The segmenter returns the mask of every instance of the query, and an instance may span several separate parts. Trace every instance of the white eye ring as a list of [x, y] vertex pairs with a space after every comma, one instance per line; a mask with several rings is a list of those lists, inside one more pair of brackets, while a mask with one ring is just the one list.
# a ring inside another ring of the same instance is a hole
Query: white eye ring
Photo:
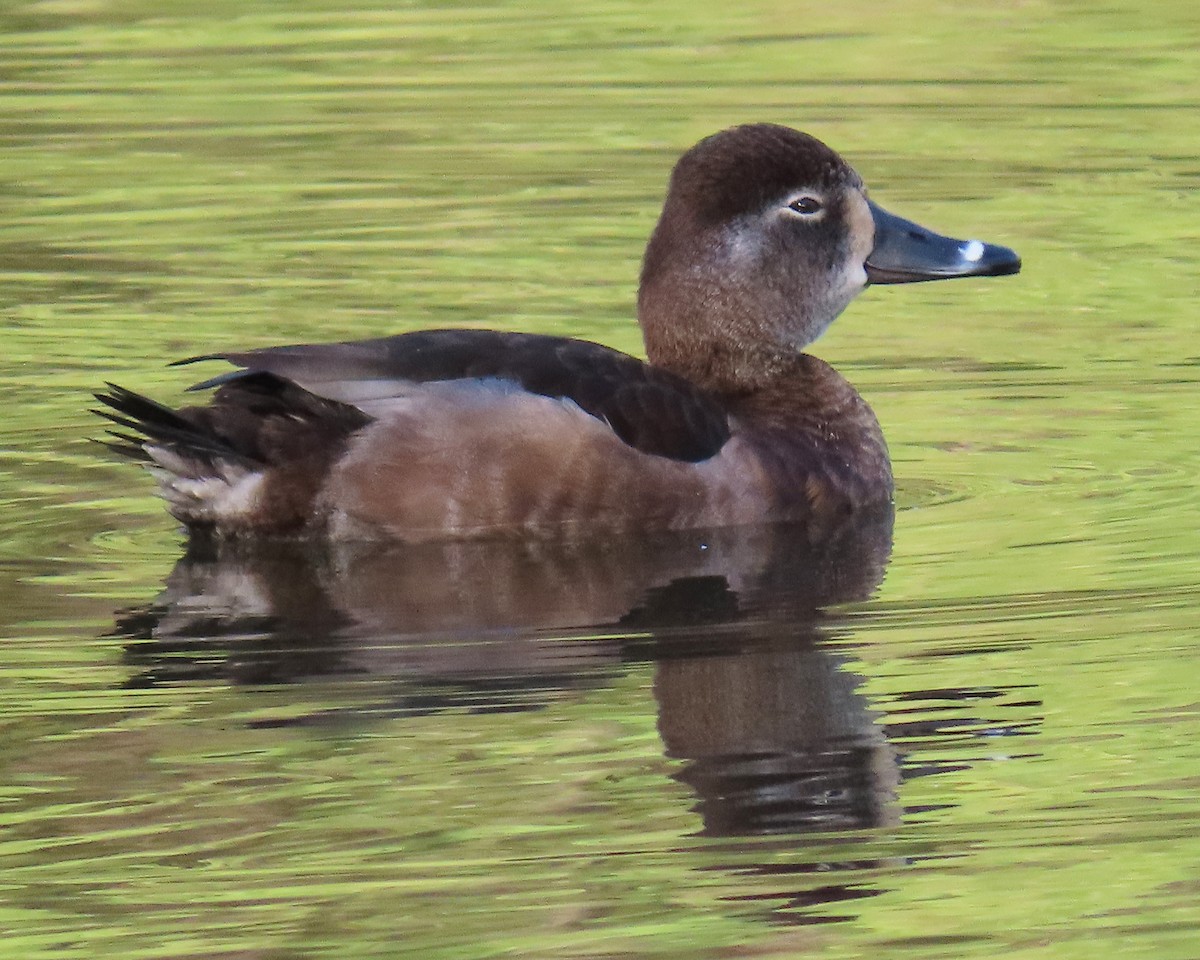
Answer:
[[806, 219], [815, 219], [824, 213], [824, 203], [817, 197], [807, 193], [795, 197], [787, 203], [786, 208], [793, 214]]

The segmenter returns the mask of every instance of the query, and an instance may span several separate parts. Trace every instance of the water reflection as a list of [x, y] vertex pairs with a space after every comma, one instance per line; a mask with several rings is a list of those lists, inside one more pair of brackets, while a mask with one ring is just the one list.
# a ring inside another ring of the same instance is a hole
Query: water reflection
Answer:
[[118, 624], [136, 687], [198, 679], [258, 684], [355, 677], [385, 683], [370, 712], [395, 715], [459, 707], [489, 711], [531, 709], [606, 682], [633, 662], [654, 662], [659, 730], [668, 756], [685, 761], [676, 776], [694, 790], [705, 834], [740, 835], [869, 827], [894, 817], [895, 759], [874, 716], [839, 657], [821, 644], [823, 607], [867, 597], [882, 578], [892, 543], [890, 510], [819, 530], [802, 526], [741, 528], [578, 543], [504, 542], [324, 548], [285, 543], [252, 548], [195, 541], [177, 564], [154, 604], [122, 614]]
[[839, 658], [820, 648], [811, 636], [797, 637], [793, 650], [779, 646], [745, 655], [659, 660], [654, 688], [660, 709], [659, 728], [669, 754], [689, 761], [678, 776], [696, 791], [705, 832], [716, 836], [858, 829], [895, 821], [896, 758], [864, 697], [854, 691], [860, 679], [844, 670]]

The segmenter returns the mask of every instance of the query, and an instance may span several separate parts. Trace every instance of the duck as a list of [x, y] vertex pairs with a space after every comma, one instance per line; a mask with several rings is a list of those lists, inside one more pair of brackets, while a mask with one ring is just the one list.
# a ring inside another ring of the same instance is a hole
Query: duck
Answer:
[[867, 286], [1017, 274], [1022, 260], [1007, 246], [943, 236], [879, 207], [851, 165], [819, 139], [786, 126], [750, 122], [708, 136], [682, 154], [671, 173], [662, 211], [644, 252], [636, 304], [646, 360], [585, 339], [484, 329], [420, 330], [371, 339], [211, 352], [175, 362], [224, 361], [234, 367], [189, 389], [212, 392], [205, 404], [173, 408], [112, 383], [96, 395], [109, 426], [106, 447], [149, 468], [169, 511], [191, 533], [236, 540], [276, 537], [417, 542], [495, 537], [588, 536], [610, 531], [671, 530], [836, 518], [891, 504], [895, 488], [888, 449], [876, 415], [848, 381], [807, 349]]

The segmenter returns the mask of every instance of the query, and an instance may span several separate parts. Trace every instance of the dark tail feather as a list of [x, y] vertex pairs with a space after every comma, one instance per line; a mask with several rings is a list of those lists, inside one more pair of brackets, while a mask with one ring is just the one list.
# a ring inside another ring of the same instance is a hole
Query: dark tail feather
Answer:
[[[143, 446], [145, 439], [115, 431], [106, 431], [106, 436], [114, 439], [102, 439], [92, 438], [91, 442], [97, 444], [122, 457], [144, 463], [151, 463], [152, 459], [145, 450]], [[92, 410], [95, 414], [103, 416], [102, 411]]]
[[119, 455], [143, 462], [152, 462], [153, 458], [145, 450], [145, 444], [163, 447], [176, 453], [212, 466], [218, 461], [239, 463], [255, 467], [258, 462], [240, 452], [202, 423], [193, 422], [170, 408], [151, 399], [108, 382], [107, 391], [94, 394], [95, 398], [108, 409], [93, 408], [91, 412], [129, 431], [108, 430], [107, 434], [113, 440], [98, 440], [100, 444]]

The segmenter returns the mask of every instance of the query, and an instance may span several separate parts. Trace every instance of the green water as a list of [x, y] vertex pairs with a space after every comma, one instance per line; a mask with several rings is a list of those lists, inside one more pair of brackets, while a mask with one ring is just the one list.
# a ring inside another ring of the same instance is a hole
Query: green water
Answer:
[[[1200, 749], [1195, 320], [1200, 22], [1193, 3], [802, 4], [701, 2], [465, 5], [46, 0], [0, 4], [0, 631], [0, 827], [0, 954], [14, 957], [863, 957], [1194, 958], [1200, 948]], [[831, 562], [761, 534], [579, 554], [463, 552], [180, 564], [182, 542], [142, 474], [97, 454], [88, 393], [109, 379], [171, 399], [196, 375], [162, 364], [209, 348], [374, 335], [433, 325], [478, 325], [581, 335], [637, 352], [633, 307], [638, 262], [674, 157], [702, 135], [746, 119], [779, 121], [819, 135], [850, 159], [885, 207], [946, 232], [1012, 245], [1026, 261], [1019, 278], [869, 290], [815, 347], [872, 402], [890, 442], [900, 489], [888, 566], [886, 530], [871, 531]]]

